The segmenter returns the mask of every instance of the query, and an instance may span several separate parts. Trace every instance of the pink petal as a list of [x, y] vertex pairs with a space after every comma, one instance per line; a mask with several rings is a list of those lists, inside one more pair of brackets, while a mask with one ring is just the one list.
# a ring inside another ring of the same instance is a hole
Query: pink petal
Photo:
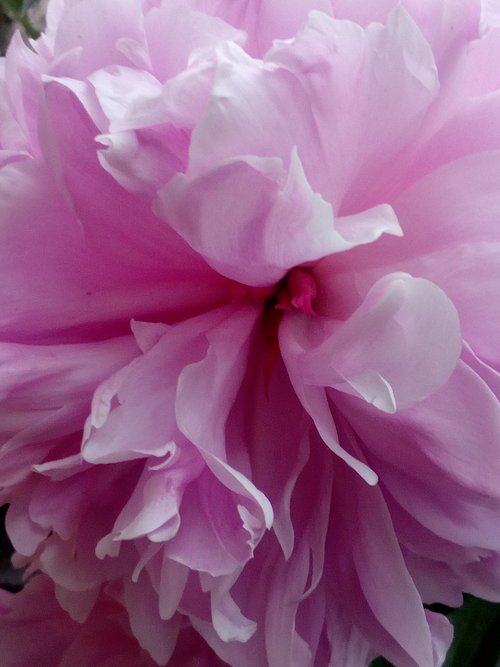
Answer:
[[191, 181], [182, 175], [177, 176], [160, 193], [156, 209], [179, 234], [183, 236], [194, 249], [201, 253], [213, 268], [230, 278], [249, 285], [268, 285], [281, 279], [288, 269], [297, 264], [316, 259], [326, 253], [334, 251], [338, 243], [333, 226], [333, 220], [330, 206], [310, 190], [298, 158], [294, 156], [288, 173], [278, 159], [240, 159], [224, 163], [210, 172]]
[[[246, 376], [228, 421], [227, 430], [227, 445], [228, 459], [237, 463], [240, 470], [250, 475], [258, 488], [271, 502], [274, 513], [272, 528], [281, 546], [285, 558], [289, 558], [293, 550], [295, 536], [291, 515], [291, 505], [298, 479], [309, 457], [309, 445], [303, 412], [282, 364], [276, 364], [267, 385], [265, 376], [259, 364], [252, 354]], [[265, 351], [259, 347], [258, 354]], [[272, 447], [267, 446], [269, 442], [273, 442]]]
[[330, 13], [331, 9], [329, 0], [265, 0], [256, 4], [241, 0], [190, 0], [190, 4], [209, 14], [216, 14], [229, 23], [246, 31], [248, 38], [245, 45], [247, 50], [253, 55], [258, 57], [262, 55], [271, 47], [273, 40], [292, 37], [306, 19], [309, 12], [315, 9]]
[[233, 573], [251, 557], [253, 550], [250, 540], [251, 536], [244, 525], [237, 506], [238, 499], [212, 476], [207, 470], [200, 477], [197, 483], [188, 487], [183, 498], [180, 528], [175, 536], [165, 546], [165, 553], [172, 559], [191, 569], [209, 573], [214, 577]]
[[[10, 110], [8, 124], [3, 124], [2, 132], [13, 138], [15, 143], [16, 147], [22, 147], [32, 153], [38, 154], [37, 119], [40, 108], [40, 98], [38, 94], [38, 84], [40, 76], [44, 69], [45, 63], [32, 50], [27, 49], [20, 32], [16, 30], [10, 43], [4, 62], [4, 85], [2, 86], [6, 101]], [[10, 132], [14, 132], [14, 137]]]
[[[230, 25], [217, 16], [209, 16], [202, 12], [192, 10], [183, 2], [162, 3], [151, 9], [146, 15], [144, 20], [146, 39], [153, 70], [158, 78], [163, 81], [174, 76], [186, 68], [194, 53], [200, 50], [207, 50], [224, 41], [243, 42], [245, 37], [243, 33]], [[168, 42], [168, 58], [165, 57], [165, 42]]]
[[[178, 425], [188, 438], [203, 449], [213, 445], [199, 439], [209, 426], [220, 430], [220, 424], [212, 421], [213, 413], [203, 414], [206, 410], [219, 412], [218, 418], [224, 421], [231, 406], [231, 393], [238, 388], [238, 375], [244, 371], [243, 358], [257, 313], [254, 308], [238, 309], [227, 307], [170, 328], [162, 327], [158, 340], [141, 355], [102, 384], [95, 393], [90, 417], [87, 424], [82, 452], [85, 460], [93, 462], [108, 462], [141, 458], [148, 455], [164, 456], [169, 442], [176, 439]], [[208, 376], [203, 372], [190, 393], [185, 394], [206, 363], [212, 372], [220, 372], [222, 410], [218, 402], [206, 403], [206, 390], [199, 391]], [[228, 351], [226, 336], [232, 327], [233, 358], [221, 356], [219, 348], [222, 344], [226, 355]], [[144, 342], [148, 326], [134, 325], [140, 341]], [[198, 423], [192, 418], [193, 411], [200, 416]], [[217, 430], [212, 443], [219, 445]], [[222, 393], [228, 390], [230, 395], [224, 399]], [[205, 358], [208, 343], [214, 343], [208, 346], [208, 354]], [[213, 452], [224, 456], [223, 451]], [[187, 421], [185, 410], [189, 411]]]
[[[406, 568], [387, 508], [379, 487], [370, 487], [345, 467], [346, 476], [338, 480], [333, 500], [337, 508], [338, 526], [334, 533], [337, 541], [333, 547], [340, 562], [335, 569], [342, 594], [350, 596], [352, 617], [376, 650], [398, 665], [412, 667], [425, 665], [431, 667], [435, 665], [430, 634], [420, 597]], [[351, 545], [352, 553], [348, 554], [345, 549], [346, 543]], [[358, 530], [352, 532], [352, 525], [358, 525]]]
[[117, 44], [120, 39], [127, 38], [140, 42], [144, 40], [144, 36], [140, 4], [132, 0], [125, 0], [120, 6], [120, 11], [116, 11], [116, 6], [113, 0], [86, 0], [85, 3], [73, 3], [66, 7], [57, 26], [54, 42], [54, 49], [56, 56], [80, 44], [85, 45], [79, 61], [78, 72], [79, 78], [83, 78], [98, 68], [108, 64], [125, 65], [129, 64], [128, 58], [121, 54]]
[[75, 621], [82, 623], [87, 619], [94, 606], [99, 594], [99, 589], [97, 588], [86, 591], [71, 591], [56, 585], [55, 588], [55, 594], [58, 602], [61, 606], [70, 616]]
[[8, 487], [31, 474], [33, 466], [55, 457], [63, 450], [65, 454], [76, 454], [79, 447], [82, 420], [88, 412], [89, 403], [95, 384], [113, 372], [138, 352], [133, 338], [128, 336], [95, 343], [77, 344], [68, 344], [64, 346], [7, 344], [0, 345], [0, 366], [2, 373], [0, 392], [3, 397], [0, 413], [0, 432], [3, 440], [0, 454], [3, 494], [7, 492]]
[[404, 6], [419, 26], [430, 45], [434, 53], [441, 72], [446, 68], [448, 60], [457, 58], [457, 52], [460, 48], [467, 47], [469, 43], [479, 36], [479, 23], [481, 12], [481, 3], [476, 0], [446, 0], [436, 3], [431, 0], [404, 0]]
[[164, 621], [158, 617], [156, 596], [143, 580], [137, 583], [125, 582], [123, 601], [126, 606], [131, 630], [141, 646], [150, 654], [156, 664], [161, 665], [167, 665], [174, 651], [177, 637], [181, 624], [181, 620], [179, 616], [169, 621]]
[[421, 400], [445, 383], [451, 374], [459, 356], [461, 341], [456, 311], [446, 295], [432, 283], [403, 274], [394, 274], [385, 277], [373, 286], [360, 308], [345, 322], [332, 324], [319, 320], [306, 320], [301, 314], [285, 319], [281, 331], [281, 348], [294, 384], [328, 386], [362, 398], [385, 412], [393, 412]]
[[[394, 159], [414, 135], [437, 91], [437, 81], [432, 53], [417, 27], [405, 11], [399, 9], [392, 13], [387, 27], [373, 24], [365, 31], [353, 23], [337, 21], [320, 12], [312, 13], [305, 27], [294, 40], [276, 45], [264, 62], [254, 61], [234, 47], [219, 52], [219, 62], [212, 94], [204, 116], [193, 134], [190, 167], [199, 173], [200, 168], [237, 155], [279, 156], [286, 161], [295, 145], [311, 187], [332, 203], [336, 212], [343, 206], [344, 212], [353, 213], [384, 201], [388, 180], [399, 181]], [[272, 119], [280, 118], [285, 108], [287, 123], [275, 123]]]
[[162, 85], [157, 78], [148, 72], [124, 66], [116, 66], [98, 70], [88, 78], [94, 89], [100, 105], [106, 117], [109, 121], [109, 129], [114, 132], [150, 125], [155, 122], [155, 112], [161, 100]]
[[500, 255], [500, 242], [491, 241], [465, 242], [452, 248], [430, 254], [423, 258], [419, 258], [407, 263], [409, 270], [418, 275], [424, 275], [442, 288], [450, 297], [458, 311], [463, 336], [480, 358], [500, 369], [500, 355], [498, 349], [498, 332], [500, 325], [500, 307], [497, 296], [498, 292], [496, 288], [500, 279], [500, 271], [497, 260]]
[[[387, 465], [376, 466], [384, 480], [384, 485], [388, 491], [403, 508], [427, 528], [439, 536], [460, 545], [477, 549], [487, 549], [498, 550], [500, 542], [494, 528], [496, 524], [499, 507], [498, 498], [492, 498], [464, 487], [448, 478], [445, 487], [436, 483], [437, 478], [442, 479], [442, 472], [426, 462], [427, 478], [423, 478], [421, 472], [402, 473]], [[453, 513], [449, 509], [453, 500]]]
[[201, 449], [225, 461], [225, 423], [244, 375], [250, 339], [257, 320], [258, 310], [250, 307], [225, 311], [220, 323], [205, 334], [208, 345], [202, 358], [190, 363], [185, 363], [178, 380], [175, 399], [175, 409], [178, 426], [184, 435]]
[[[431, 461], [440, 468], [447, 478], [453, 477], [461, 486], [498, 497], [498, 485], [496, 480], [500, 471], [497, 453], [500, 424], [500, 412], [498, 401], [484, 381], [466, 365], [460, 361], [447, 384], [427, 399], [415, 406], [390, 417], [366, 410], [353, 401], [341, 401], [342, 409], [353, 424], [367, 447], [386, 460], [407, 469], [413, 454], [422, 460], [422, 470], [426, 461]], [[451, 420], [449, 416], [460, 411], [461, 421]], [[398, 443], [397, 451], [386, 445], [395, 439]], [[477, 457], [478, 448], [483, 453]]]
[[297, 265], [377, 239], [383, 233], [400, 234], [400, 227], [390, 206], [379, 206], [365, 212], [343, 218], [334, 224], [331, 208], [320, 196], [312, 192], [306, 179], [299, 158], [294, 150], [288, 174], [279, 160], [249, 158], [227, 161], [209, 172], [192, 180], [183, 175], [178, 175], [160, 192], [156, 210], [196, 250], [220, 273], [240, 282], [251, 285], [266, 285], [280, 280], [287, 270]]
[[417, 256], [421, 258], [429, 254], [464, 243], [495, 242], [500, 238], [500, 227], [498, 223], [498, 212], [500, 203], [499, 180], [500, 151], [493, 150], [480, 152], [457, 159], [425, 176], [401, 194], [393, 204], [394, 209], [403, 232], [403, 239], [394, 239], [389, 235], [383, 236], [367, 253], [363, 246], [338, 259], [339, 268], [358, 266], [363, 268], [397, 266], [400, 270], [404, 269], [406, 261]]
[[374, 22], [386, 23], [389, 12], [394, 8], [395, 4], [394, 0], [331, 0], [331, 4], [333, 8], [334, 16], [339, 19], [345, 19], [356, 22], [364, 27]]
[[202, 471], [201, 462], [192, 454], [177, 453], [170, 454], [173, 461], [168, 460], [164, 463], [153, 467], [146, 466], [130, 498], [117, 518], [113, 527], [112, 534], [100, 541], [104, 546], [110, 539], [114, 542], [125, 540], [131, 540], [141, 536], [148, 535], [155, 541], [160, 541], [155, 535], [158, 530], [168, 524], [169, 529], [162, 539], [169, 539], [174, 536], [180, 525], [179, 509], [185, 486]]

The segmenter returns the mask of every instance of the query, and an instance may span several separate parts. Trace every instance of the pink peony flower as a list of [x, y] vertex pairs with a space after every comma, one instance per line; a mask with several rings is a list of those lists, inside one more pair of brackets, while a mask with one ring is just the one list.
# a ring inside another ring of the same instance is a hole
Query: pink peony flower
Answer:
[[17, 34], [1, 64], [0, 125], [0, 366], [0, 499], [10, 504], [6, 525], [20, 564], [34, 574], [22, 594], [1, 597], [0, 638], [8, 647], [6, 667], [31, 663], [87, 666], [228, 664], [234, 667], [363, 667], [380, 653], [400, 667], [436, 667], [442, 663], [453, 633], [447, 619], [423, 607], [436, 602], [459, 606], [463, 590], [500, 602], [500, 422], [500, 315], [496, 284], [500, 269], [500, 80], [491, 64], [500, 52], [500, 18], [492, 2], [458, 0], [310, 0], [301, 2], [224, 0], [50, 0], [45, 35], [27, 47]]

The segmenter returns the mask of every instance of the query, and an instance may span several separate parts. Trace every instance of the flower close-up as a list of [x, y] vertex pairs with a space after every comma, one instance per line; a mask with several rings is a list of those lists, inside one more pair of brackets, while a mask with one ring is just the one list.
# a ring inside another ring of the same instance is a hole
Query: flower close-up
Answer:
[[380, 654], [397, 667], [440, 667], [452, 640], [453, 626], [434, 604], [460, 607], [464, 592], [500, 603], [500, 68], [500, 8], [490, 0], [49, 0], [44, 32], [35, 40], [15, 32], [0, 68], [0, 504], [9, 504], [5, 526], [26, 585], [19, 593], [0, 591], [0, 645], [3, 667], [224, 667], [366, 667]]

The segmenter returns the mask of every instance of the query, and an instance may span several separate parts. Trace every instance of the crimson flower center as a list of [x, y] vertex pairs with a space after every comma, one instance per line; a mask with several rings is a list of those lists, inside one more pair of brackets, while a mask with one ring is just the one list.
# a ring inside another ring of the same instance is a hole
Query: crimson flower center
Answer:
[[272, 309], [280, 311], [287, 311], [300, 310], [309, 315], [314, 316], [318, 315], [313, 304], [318, 294], [316, 280], [310, 270], [300, 267], [295, 267], [289, 271], [281, 281], [275, 285], [271, 286], [258, 287], [246, 286], [236, 282], [231, 285], [231, 301], [249, 301], [253, 303], [264, 303], [267, 310]]
[[275, 303], [274, 307], [278, 310], [289, 311], [295, 309], [300, 310], [312, 316], [316, 316], [317, 314], [314, 308], [314, 301], [317, 295], [317, 286], [315, 278], [309, 270], [299, 267], [295, 267], [288, 273], [280, 284], [275, 295]]

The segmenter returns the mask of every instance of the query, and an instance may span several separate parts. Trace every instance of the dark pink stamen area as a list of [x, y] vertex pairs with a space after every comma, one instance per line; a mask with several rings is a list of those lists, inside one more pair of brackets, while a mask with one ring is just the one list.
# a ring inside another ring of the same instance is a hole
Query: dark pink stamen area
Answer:
[[315, 278], [309, 270], [297, 267], [290, 270], [282, 280], [277, 284], [269, 286], [250, 286], [235, 282], [231, 282], [229, 288], [229, 297], [231, 302], [260, 303], [280, 311], [300, 310], [312, 316], [317, 316], [314, 306], [314, 301], [317, 296], [317, 286]]
[[311, 272], [302, 268], [294, 268], [286, 275], [283, 287], [277, 291], [275, 308], [279, 310], [289, 311], [295, 309], [300, 310], [312, 316], [317, 316], [314, 306], [314, 301], [317, 295], [317, 287], [315, 279]]

